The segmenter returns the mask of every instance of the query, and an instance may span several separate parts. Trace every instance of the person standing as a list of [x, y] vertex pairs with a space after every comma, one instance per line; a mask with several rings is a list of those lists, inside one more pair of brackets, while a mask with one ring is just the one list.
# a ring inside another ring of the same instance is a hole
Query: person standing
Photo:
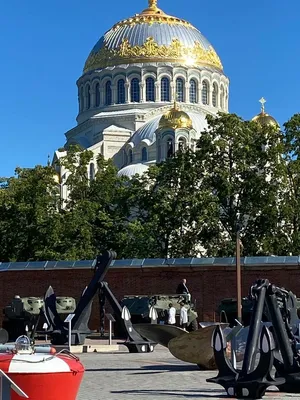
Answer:
[[186, 284], [186, 279], [182, 279], [182, 281], [177, 287], [176, 294], [182, 294], [187, 295], [186, 297], [188, 301], [191, 301], [191, 296], [188, 288]]
[[186, 330], [188, 322], [188, 318], [187, 307], [186, 309], [184, 302], [180, 303], [181, 307], [180, 312], [180, 326], [185, 330]]
[[168, 324], [173, 325], [175, 325], [176, 321], [176, 310], [172, 303], [169, 304], [168, 317]]
[[189, 294], [189, 291], [186, 285], [186, 279], [182, 279], [182, 281], [177, 287], [176, 294]]

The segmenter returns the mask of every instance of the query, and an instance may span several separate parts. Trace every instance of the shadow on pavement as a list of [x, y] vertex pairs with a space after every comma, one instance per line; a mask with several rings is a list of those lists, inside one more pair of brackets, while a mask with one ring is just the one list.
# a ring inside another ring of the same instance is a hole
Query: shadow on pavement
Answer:
[[155, 372], [159, 371], [161, 372], [176, 371], [180, 372], [181, 371], [200, 371], [197, 365], [151, 365], [149, 366], [143, 366], [139, 368], [121, 368], [123, 367], [117, 368], [88, 368], [87, 367], [86, 372], [105, 372], [103, 371], [109, 372], [128, 371], [128, 372], [139, 371], [141, 374], [146, 372], [143, 371]]

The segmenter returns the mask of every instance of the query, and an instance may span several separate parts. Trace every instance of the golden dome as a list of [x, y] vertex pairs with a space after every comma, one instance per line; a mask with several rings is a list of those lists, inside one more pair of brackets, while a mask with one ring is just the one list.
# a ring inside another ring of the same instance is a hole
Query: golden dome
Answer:
[[219, 71], [223, 69], [221, 61], [214, 49], [208, 40], [203, 36], [201, 32], [188, 22], [179, 18], [165, 14], [157, 5], [157, 0], [148, 0], [148, 7], [140, 13], [121, 21], [116, 24], [101, 37], [92, 50], [84, 66], [84, 73], [112, 66], [137, 63], [160, 62], [171, 62], [178, 63], [189, 66], [208, 66]]
[[278, 122], [277, 122], [275, 118], [265, 112], [265, 108], [264, 105], [266, 102], [266, 100], [262, 97], [259, 102], [261, 103], [261, 112], [253, 118], [252, 117], [252, 121], [256, 122], [261, 126], [270, 126], [278, 128], [280, 127]]
[[176, 104], [175, 103], [172, 109], [171, 109], [166, 113], [162, 116], [159, 122], [159, 127], [160, 129], [165, 128], [177, 129], [182, 128], [193, 129], [192, 119], [190, 117], [186, 112], [182, 111], [177, 108]]

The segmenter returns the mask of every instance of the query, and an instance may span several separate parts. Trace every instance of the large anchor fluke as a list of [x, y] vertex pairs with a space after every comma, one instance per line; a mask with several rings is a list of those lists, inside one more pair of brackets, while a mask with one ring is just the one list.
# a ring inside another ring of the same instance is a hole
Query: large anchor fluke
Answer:
[[230, 396], [234, 395], [235, 390], [234, 389], [235, 384], [237, 375], [237, 371], [233, 368], [230, 361], [226, 355], [226, 346], [227, 346], [221, 327], [218, 325], [215, 329], [212, 338], [212, 343], [211, 343], [214, 353], [215, 361], [219, 369], [219, 373], [217, 377], [213, 378], [207, 379], [207, 382], [217, 383], [224, 387], [226, 391]]
[[259, 349], [260, 355], [258, 364], [253, 371], [248, 373], [245, 375], [241, 372], [238, 377], [236, 384], [236, 393], [237, 397], [242, 398], [260, 399], [265, 393], [268, 387], [282, 384], [285, 380], [281, 378], [272, 379], [271, 370], [273, 365], [275, 344], [269, 330], [266, 326], [263, 326], [261, 331]]
[[212, 345], [219, 372], [218, 376], [207, 380], [207, 382], [217, 383], [223, 386], [229, 396], [234, 396], [239, 398], [260, 399], [265, 393], [266, 389], [270, 386], [285, 383], [283, 378], [273, 379], [270, 374], [273, 364], [274, 357], [273, 352], [275, 348], [274, 342], [269, 330], [266, 326], [263, 326], [260, 337], [260, 343], [259, 347], [260, 355], [259, 362], [253, 371], [245, 373], [241, 370], [235, 369], [226, 355], [226, 342], [224, 338], [223, 333], [219, 326], [215, 330], [212, 339]]

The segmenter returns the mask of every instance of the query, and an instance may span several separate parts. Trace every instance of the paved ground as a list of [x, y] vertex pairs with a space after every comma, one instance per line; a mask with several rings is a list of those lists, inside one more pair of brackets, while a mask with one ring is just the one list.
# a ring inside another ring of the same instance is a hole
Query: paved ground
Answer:
[[[145, 400], [220, 399], [228, 398], [220, 386], [207, 383], [205, 379], [216, 376], [216, 371], [203, 372], [199, 370], [197, 366], [181, 362], [173, 357], [166, 348], [158, 346], [153, 353], [143, 354], [133, 354], [125, 353], [117, 354], [89, 353], [79, 355], [86, 368], [85, 374], [79, 395], [77, 400]], [[284, 399], [299, 398], [299, 394], [284, 394], [277, 392], [271, 391], [266, 394], [265, 399]]]

